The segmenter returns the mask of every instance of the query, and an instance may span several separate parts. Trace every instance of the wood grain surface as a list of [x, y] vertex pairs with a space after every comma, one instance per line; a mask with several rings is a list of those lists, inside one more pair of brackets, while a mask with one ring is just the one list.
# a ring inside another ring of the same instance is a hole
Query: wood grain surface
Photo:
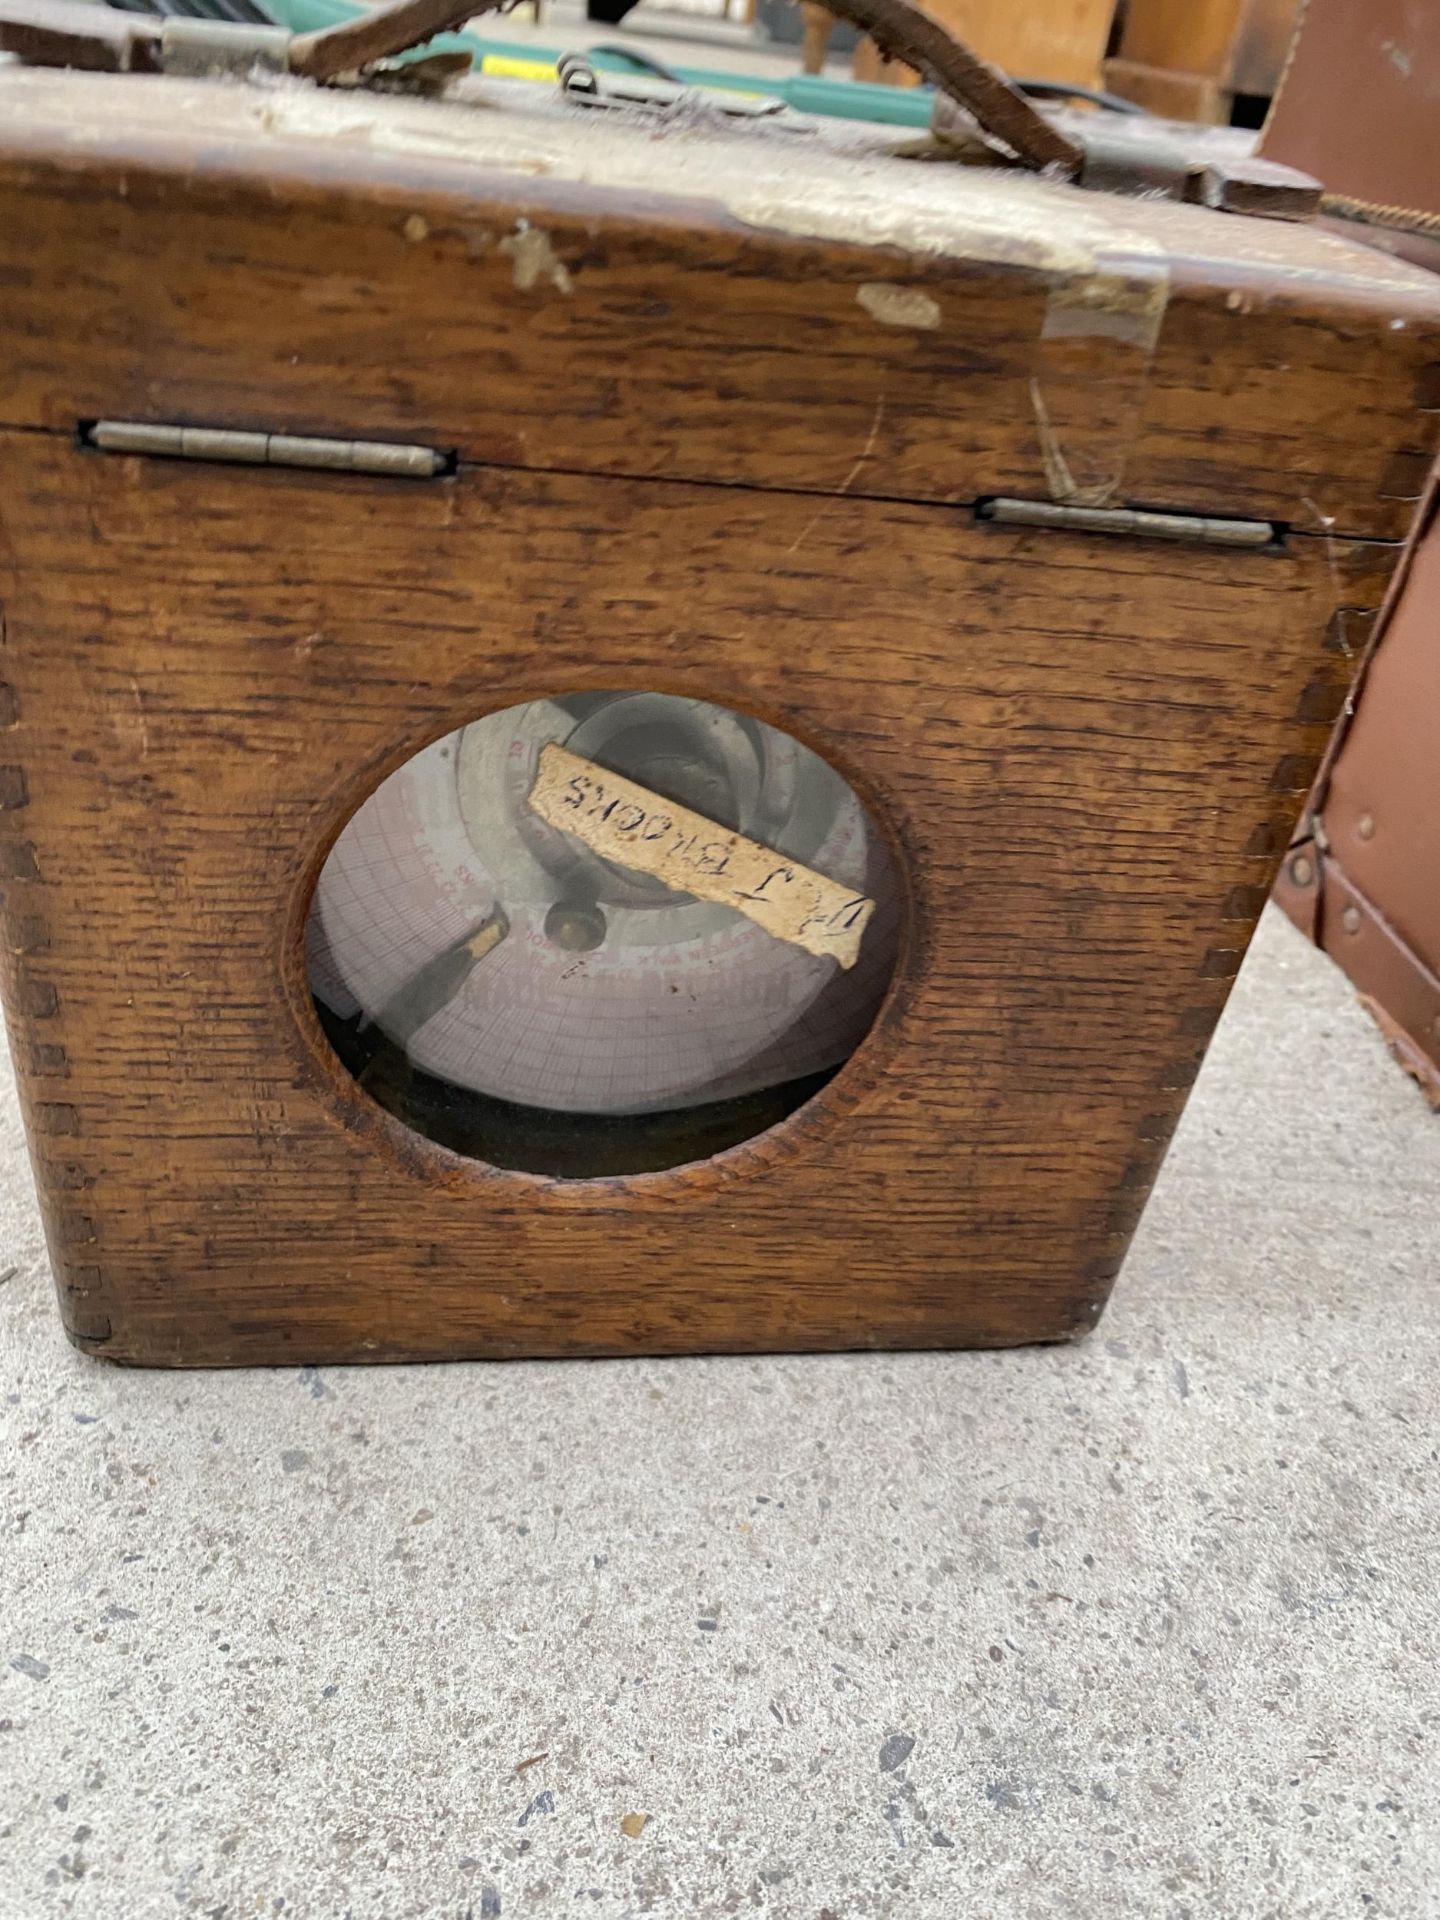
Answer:
[[119, 417], [427, 441], [491, 464], [964, 503], [992, 493], [1046, 498], [1073, 486], [1126, 504], [1270, 518], [1310, 529], [1401, 538], [1440, 437], [1440, 281], [1316, 230], [890, 157], [878, 130], [840, 128], [809, 139], [740, 130], [673, 137], [591, 116], [467, 107], [301, 91], [256, 99], [239, 85], [0, 71], [0, 330], [7, 342], [0, 421], [69, 433], [78, 418]]
[[[1389, 554], [1298, 537], [1279, 553], [1243, 554], [989, 527], [935, 507], [476, 469], [433, 483], [218, 468], [85, 452], [48, 434], [4, 435], [6, 996], [42, 1196], [71, 1332], [114, 1358], [160, 1362], [987, 1343], [1068, 1336], [1089, 1326], [1108, 1290], [1346, 685], [1345, 653], [1324, 641], [1339, 579], [1365, 605]], [[828, 752], [895, 838], [915, 887], [897, 983], [872, 1037], [820, 1098], [767, 1137], [701, 1166], [621, 1181], [566, 1183], [490, 1171], [421, 1142], [360, 1094], [327, 1052], [308, 1003], [299, 940], [308, 893], [331, 841], [358, 800], [417, 746], [476, 714], [559, 689], [629, 685], [735, 703]]]
[[[1381, 593], [1435, 437], [1438, 285], [1412, 269], [1302, 229], [916, 165], [846, 132], [812, 143], [588, 124], [484, 94], [462, 107], [0, 69], [0, 865], [5, 1003], [67, 1327], [83, 1346], [125, 1361], [179, 1363], [1001, 1343], [1073, 1336], [1098, 1315], [1254, 924]], [[641, 687], [739, 706], [827, 754], [891, 836], [913, 889], [894, 987], [869, 1040], [815, 1101], [748, 1146], [665, 1174], [569, 1182], [493, 1170], [418, 1139], [349, 1080], [321, 1036], [305, 984], [301, 930], [317, 871], [352, 809], [411, 752], [469, 719], [540, 695]], [[435, 481], [239, 468], [91, 451], [76, 427], [102, 417], [426, 443], [458, 456]], [[1272, 519], [1290, 531], [1254, 553], [984, 523], [975, 508], [993, 493]]]

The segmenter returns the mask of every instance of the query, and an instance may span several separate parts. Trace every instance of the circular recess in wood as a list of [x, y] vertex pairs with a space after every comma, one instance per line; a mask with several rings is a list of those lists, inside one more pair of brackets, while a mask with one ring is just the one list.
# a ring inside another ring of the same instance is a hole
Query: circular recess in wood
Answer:
[[671, 695], [630, 690], [562, 695], [506, 709], [459, 728], [409, 759], [353, 814], [326, 861], [310, 909], [305, 940], [310, 986], [325, 1034], [346, 1069], [373, 1098], [430, 1140], [496, 1166], [576, 1179], [648, 1171], [700, 1161], [773, 1127], [818, 1092], [861, 1043], [884, 999], [899, 951], [902, 887], [888, 845], [850, 785], [820, 756], [785, 732], [722, 706]]

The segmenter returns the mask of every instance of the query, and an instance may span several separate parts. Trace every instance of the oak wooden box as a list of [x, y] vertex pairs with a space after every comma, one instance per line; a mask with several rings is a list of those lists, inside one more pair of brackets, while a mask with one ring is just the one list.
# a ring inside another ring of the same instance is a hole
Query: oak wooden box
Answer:
[[[234, 84], [45, 74], [0, 68], [0, 575], [5, 1004], [66, 1328], [84, 1349], [122, 1361], [173, 1364], [1018, 1343], [1080, 1334], [1099, 1314], [1267, 892], [1434, 450], [1440, 296], [1427, 276], [1318, 232], [894, 157], [883, 130], [785, 137], [701, 122], [669, 132], [490, 83], [447, 105]], [[737, 704], [823, 750], [869, 801], [908, 873], [907, 923], [896, 983], [868, 1041], [822, 1095], [779, 1128], [715, 1160], [632, 1179], [560, 1181], [494, 1170], [423, 1142], [358, 1092], [325, 1045], [306, 991], [300, 929], [323, 857], [357, 802], [419, 745], [554, 684], [659, 688]], [[455, 471], [430, 482], [95, 453], [76, 432], [98, 418], [413, 443], [455, 452]], [[1002, 526], [976, 510], [994, 499], [1273, 522], [1276, 536], [1253, 551], [1101, 528]]]

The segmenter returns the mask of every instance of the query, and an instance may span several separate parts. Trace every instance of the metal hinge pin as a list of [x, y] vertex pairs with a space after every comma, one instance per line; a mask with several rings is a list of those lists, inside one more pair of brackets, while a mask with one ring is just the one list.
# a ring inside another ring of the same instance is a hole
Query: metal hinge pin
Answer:
[[1197, 516], [1140, 510], [1083, 507], [996, 497], [979, 505], [978, 517], [996, 524], [1172, 540], [1236, 548], [1257, 549], [1271, 546], [1280, 539], [1280, 530], [1268, 521]]
[[158, 455], [185, 459], [430, 479], [451, 469], [450, 456], [423, 445], [108, 420], [100, 420], [81, 433], [86, 443], [106, 452]]

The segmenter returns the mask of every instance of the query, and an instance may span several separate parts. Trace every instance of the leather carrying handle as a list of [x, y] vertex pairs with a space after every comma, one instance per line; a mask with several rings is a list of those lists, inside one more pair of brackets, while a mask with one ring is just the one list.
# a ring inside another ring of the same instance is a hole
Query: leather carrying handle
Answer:
[[72, 4], [70, 0], [0, 0], [0, 51], [13, 53], [28, 64], [92, 71], [158, 71], [160, 66], [161, 20], [117, 11], [101, 5]]
[[291, 72], [323, 82], [364, 68], [424, 43], [439, 33], [460, 29], [469, 19], [488, 13], [508, 11], [518, 0], [392, 0], [387, 4], [330, 27], [296, 35], [289, 46], [289, 65]]
[[[1058, 129], [995, 69], [914, 0], [823, 0], [829, 11], [866, 31], [884, 55], [903, 61], [972, 115], [984, 131], [1002, 141], [1027, 165], [1075, 176], [1084, 160], [1081, 147]], [[297, 36], [290, 48], [290, 70], [320, 81], [399, 53], [483, 13], [508, 10], [514, 0], [400, 0], [333, 27]]]
[[1083, 149], [1045, 117], [1005, 76], [914, 0], [822, 0], [827, 10], [864, 30], [884, 56], [902, 61], [971, 115], [983, 131], [1002, 141], [1022, 162], [1036, 170], [1049, 169], [1068, 178], [1077, 175], [1084, 159]]
[[[1073, 178], [1082, 167], [1083, 149], [1044, 116], [996, 70], [914, 0], [825, 0], [828, 10], [866, 31], [884, 55], [903, 61], [960, 106], [1027, 165]], [[157, 71], [164, 66], [161, 22], [77, 0], [0, 0], [0, 48], [34, 64], [108, 71]], [[517, 0], [392, 0], [387, 4], [325, 29], [293, 35], [284, 49], [284, 62], [290, 72], [321, 82], [362, 71], [483, 14], [507, 11]], [[247, 28], [234, 28], [237, 60]]]

